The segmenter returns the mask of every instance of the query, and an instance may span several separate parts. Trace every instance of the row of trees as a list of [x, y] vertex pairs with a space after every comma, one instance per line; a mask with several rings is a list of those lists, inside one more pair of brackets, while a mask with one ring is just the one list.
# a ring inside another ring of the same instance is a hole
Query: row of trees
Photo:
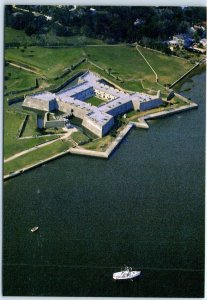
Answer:
[[[95, 11], [90, 9], [90, 7], [78, 7], [74, 10], [69, 6], [62, 6], [61, 8], [57, 6], [24, 6], [18, 7], [29, 11], [24, 11], [15, 9], [11, 6], [7, 5], [5, 8], [5, 22], [6, 26], [10, 26], [16, 29], [23, 29], [28, 35], [52, 32], [56, 35], [60, 36], [83, 35], [104, 40], [111, 43], [122, 42], [133, 42], [142, 40], [144, 38], [165, 40], [176, 33], [185, 33], [192, 25], [204, 22], [206, 18], [205, 8], [199, 7], [188, 7], [184, 8], [178, 7], [123, 7], [119, 6], [109, 7], [95, 7]], [[47, 20], [44, 15], [50, 16], [52, 20]], [[34, 11], [40, 13], [40, 15], [33, 14]]]

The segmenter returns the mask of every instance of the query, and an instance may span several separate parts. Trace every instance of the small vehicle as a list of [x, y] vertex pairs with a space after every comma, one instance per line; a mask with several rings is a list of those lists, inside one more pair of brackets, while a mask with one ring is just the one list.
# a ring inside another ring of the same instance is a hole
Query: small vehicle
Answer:
[[113, 273], [113, 279], [116, 280], [132, 280], [132, 279], [137, 277], [140, 276], [141, 272], [142, 271], [132, 271], [132, 268], [130, 267], [125, 266], [124, 270], [120, 270], [122, 271], [120, 272]]
[[33, 233], [37, 231], [39, 228], [40, 227], [34, 227], [32, 228], [31, 229], [32, 234]]

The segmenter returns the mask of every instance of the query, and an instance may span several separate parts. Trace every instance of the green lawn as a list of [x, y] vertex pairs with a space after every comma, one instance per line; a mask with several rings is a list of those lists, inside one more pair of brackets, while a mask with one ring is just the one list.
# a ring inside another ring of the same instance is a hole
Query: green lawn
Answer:
[[65, 69], [78, 62], [83, 58], [84, 53], [82, 48], [49, 48], [33, 47], [29, 47], [23, 52], [19, 49], [5, 49], [5, 57], [7, 60], [10, 59], [14, 61], [25, 64], [32, 67], [36, 68], [40, 73], [48, 78], [53, 78], [63, 73]]
[[25, 89], [36, 85], [36, 81], [35, 80], [37, 76], [38, 75], [33, 74], [23, 70], [22, 70], [9, 65], [5, 67], [4, 72], [5, 79], [4, 84], [5, 87], [4, 92], [5, 93], [13, 91], [17, 91]]
[[37, 124], [36, 117], [37, 119], [37, 117], [35, 113], [31, 112], [29, 113], [29, 117], [28, 119], [22, 136], [24, 137], [29, 136], [40, 135], [40, 131], [39, 133], [37, 129], [36, 130]]
[[110, 144], [114, 139], [115, 138], [109, 135], [106, 136], [102, 138], [99, 138], [91, 142], [86, 144], [87, 145], [83, 145], [83, 148], [90, 150], [99, 151], [105, 151]]
[[122, 85], [123, 88], [127, 90], [133, 91], [146, 92], [145, 88], [144, 90], [143, 87], [140, 81], [125, 81]]
[[38, 149], [19, 157], [11, 161], [4, 164], [4, 175], [8, 174], [15, 171], [26, 167], [36, 163], [41, 162], [41, 160], [43, 160], [53, 156], [66, 150], [72, 146], [71, 142], [67, 141], [59, 141], [58, 139], [58, 141], [51, 144], [42, 148]]
[[187, 103], [182, 100], [179, 98], [178, 97], [174, 97], [170, 102], [175, 106], [173, 107], [178, 107], [186, 105]]
[[73, 134], [71, 136], [74, 141], [79, 145], [86, 144], [89, 140], [89, 139], [86, 135], [81, 132], [78, 131], [78, 132], [71, 133]]
[[58, 137], [57, 136], [43, 137], [39, 138], [27, 139], [21, 140], [23, 139], [18, 139], [18, 130], [26, 115], [19, 112], [11, 111], [5, 111], [4, 116], [4, 158], [7, 158], [17, 153], [25, 150], [30, 148], [47, 141], [48, 141]]
[[193, 65], [189, 62], [178, 57], [174, 57], [165, 55], [151, 50], [140, 47], [139, 48], [140, 50], [145, 57], [154, 69], [157, 74], [158, 74], [159, 82], [163, 84], [167, 84], [172, 83], [182, 75], [193, 67]]
[[96, 97], [92, 97], [88, 99], [84, 102], [90, 103], [92, 106], [99, 106], [99, 105], [104, 103], [106, 102]]
[[153, 76], [154, 76], [149, 67], [143, 60], [135, 48], [130, 48], [126, 46], [111, 46], [109, 47], [87, 47], [85, 51], [88, 55], [90, 60], [105, 69], [111, 68], [111, 73], [124, 79], [133, 80], [145, 79], [153, 82]]
[[[129, 89], [141, 91], [143, 90], [141, 83], [137, 81], [143, 78], [144, 82], [144, 87], [149, 88], [154, 88], [155, 84], [155, 76], [153, 72], [145, 61], [136, 49], [137, 48], [130, 48], [124, 45], [117, 47], [118, 46], [106, 47], [87, 47], [85, 50], [90, 60], [105, 69], [111, 68], [111, 73], [117, 76], [126, 81], [122, 85]], [[157, 73], [161, 84], [172, 83], [191, 68], [192, 68], [192, 64], [186, 60], [181, 59], [176, 57], [169, 56], [147, 49], [140, 47], [140, 49], [143, 54], [155, 70]]]
[[[135, 91], [148, 91], [142, 88], [141, 80], [143, 80], [144, 88], [150, 89], [159, 89], [155, 82], [155, 75], [139, 53], [136, 48], [132, 48], [122, 45], [124, 46], [100, 46], [64, 48], [53, 48], [29, 47], [23, 52], [19, 49], [6, 49], [5, 54], [6, 59], [11, 59], [20, 63], [36, 68], [42, 75], [46, 76], [49, 80], [45, 87], [60, 84], [69, 77], [81, 69], [89, 69], [97, 72], [119, 85], [127, 89]], [[140, 48], [142, 52], [155, 69], [159, 77], [159, 82], [162, 84], [171, 83], [192, 67], [191, 63], [185, 60], [179, 58], [167, 56], [144, 48]], [[110, 68], [111, 74], [123, 80], [123, 82], [117, 80], [98, 68], [89, 64], [83, 64], [66, 77], [58, 81], [51, 80], [55, 77], [63, 73], [65, 68], [69, 67], [79, 61], [86, 56], [93, 62], [104, 69], [108, 70]]]

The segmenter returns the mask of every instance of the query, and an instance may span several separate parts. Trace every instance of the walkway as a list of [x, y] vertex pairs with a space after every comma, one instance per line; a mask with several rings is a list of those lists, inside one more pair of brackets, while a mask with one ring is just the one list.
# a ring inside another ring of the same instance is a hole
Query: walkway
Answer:
[[10, 65], [17, 68], [22, 69], [29, 72], [33, 73], [42, 77], [47, 78], [44, 76], [40, 73], [36, 71], [32, 70], [29, 68], [24, 67], [15, 63], [8, 62], [9, 64]]
[[158, 76], [154, 69], [153, 68], [144, 56], [141, 52], [138, 47], [138, 45], [136, 45], [136, 48], [139, 53], [143, 58], [148, 65], [151, 69], [155, 75], [156, 79], [156, 82], [158, 82]]
[[73, 128], [68, 130], [70, 131], [60, 137], [51, 141], [46, 142], [42, 144], [35, 146], [31, 148], [18, 153], [4, 160], [4, 163], [8, 162], [17, 158], [21, 156], [31, 152], [38, 149], [49, 145], [60, 140], [68, 139], [73, 132], [74, 132], [78, 130], [75, 128]]
[[39, 139], [52, 136], [63, 136], [66, 134], [64, 133], [58, 133], [60, 134], [56, 133], [57, 134], [53, 133], [55, 134], [47, 134], [43, 135], [31, 136], [19, 137], [19, 141], [20, 140], [28, 139], [41, 138]]

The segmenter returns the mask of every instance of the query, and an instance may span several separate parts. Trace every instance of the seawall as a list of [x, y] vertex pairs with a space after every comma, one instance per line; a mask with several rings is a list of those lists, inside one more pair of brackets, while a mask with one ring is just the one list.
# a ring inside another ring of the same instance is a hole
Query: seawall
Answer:
[[97, 151], [93, 150], [89, 150], [82, 148], [72, 148], [68, 151], [72, 154], [82, 155], [89, 156], [97, 157], [102, 158], [108, 158], [121, 142], [135, 124], [131, 123], [127, 125], [119, 134], [107, 149], [105, 152]]
[[119, 134], [107, 149], [105, 152], [89, 150], [82, 148], [71, 148], [65, 151], [51, 157], [47, 159], [41, 161], [35, 164], [19, 170], [11, 174], [7, 175], [4, 176], [4, 180], [8, 180], [8, 179], [12, 178], [32, 169], [42, 165], [55, 159], [65, 155], [69, 153], [71, 154], [82, 155], [86, 156], [104, 158], [108, 158], [121, 142], [124, 138], [134, 126], [140, 128], [145, 128], [145, 129], [149, 128], [149, 126], [146, 121], [151, 119], [165, 117], [165, 116], [174, 114], [180, 112], [186, 111], [191, 109], [198, 108], [198, 104], [190, 102], [186, 99], [189, 102], [185, 106], [176, 108], [172, 108], [168, 110], [155, 113], [151, 114], [138, 118], [138, 122], [130, 122]]
[[194, 66], [188, 71], [184, 74], [178, 79], [170, 85], [170, 89], [171, 88], [174, 86], [184, 78], [188, 75], [196, 68], [201, 64], [199, 63], [198, 63]]
[[37, 163], [32, 165], [18, 170], [8, 175], [4, 175], [4, 179], [5, 181], [9, 179], [17, 176], [22, 174], [23, 173], [40, 166], [46, 163], [56, 159], [65, 155], [70, 152], [69, 151], [69, 150], [64, 151], [66, 152], [62, 152], [47, 159], [41, 161]]

